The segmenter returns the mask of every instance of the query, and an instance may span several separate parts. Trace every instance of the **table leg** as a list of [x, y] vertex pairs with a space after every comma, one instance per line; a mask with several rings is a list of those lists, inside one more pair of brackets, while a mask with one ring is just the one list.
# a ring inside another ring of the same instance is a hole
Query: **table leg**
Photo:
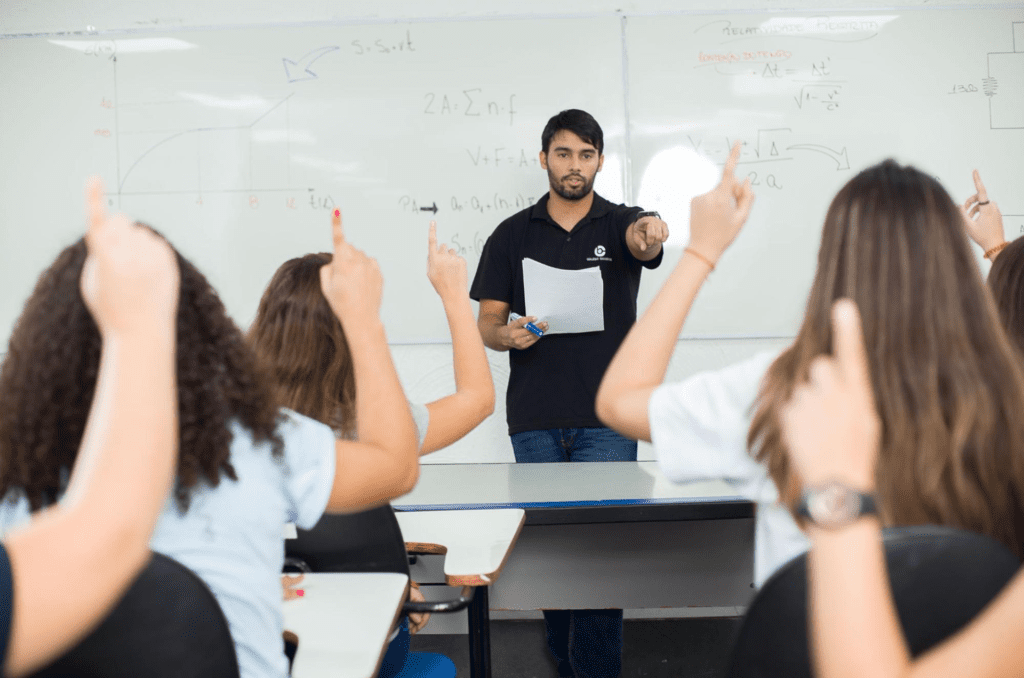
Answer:
[[470, 678], [491, 678], [488, 586], [479, 586], [474, 589], [474, 596], [468, 608], [468, 619], [470, 650]]

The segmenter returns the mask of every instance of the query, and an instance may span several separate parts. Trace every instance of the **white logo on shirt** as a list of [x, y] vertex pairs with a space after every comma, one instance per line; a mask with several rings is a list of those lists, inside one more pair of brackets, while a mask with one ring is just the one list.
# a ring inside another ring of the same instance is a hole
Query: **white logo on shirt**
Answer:
[[594, 253], [596, 256], [600, 257], [605, 255], [606, 251], [604, 247], [605, 246], [600, 245], [595, 248]]

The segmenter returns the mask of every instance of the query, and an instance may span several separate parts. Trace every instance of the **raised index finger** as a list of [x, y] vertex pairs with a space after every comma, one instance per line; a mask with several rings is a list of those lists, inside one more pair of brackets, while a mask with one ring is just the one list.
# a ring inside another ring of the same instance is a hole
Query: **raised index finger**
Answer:
[[988, 202], [988, 198], [986, 189], [980, 178], [980, 173], [975, 169], [973, 172], [973, 178], [975, 186], [977, 190], [978, 200], [980, 202]]
[[430, 252], [434, 252], [437, 248], [436, 225], [436, 221], [432, 220], [429, 225], [428, 238], [428, 244]]
[[733, 145], [723, 171], [723, 180], [732, 179], [739, 159], [741, 145], [739, 141], [736, 141]]
[[873, 394], [860, 317], [856, 306], [850, 299], [840, 299], [833, 306], [832, 312], [834, 356], [845, 383], [852, 387], [863, 396], [873, 400]]
[[104, 203], [104, 190], [102, 181], [98, 176], [93, 176], [88, 180], [86, 190], [86, 204], [88, 215], [88, 234], [97, 234], [106, 221], [106, 211]]
[[337, 253], [340, 246], [344, 244], [345, 240], [342, 228], [342, 225], [340, 209], [335, 208], [332, 213], [332, 236], [335, 253]]

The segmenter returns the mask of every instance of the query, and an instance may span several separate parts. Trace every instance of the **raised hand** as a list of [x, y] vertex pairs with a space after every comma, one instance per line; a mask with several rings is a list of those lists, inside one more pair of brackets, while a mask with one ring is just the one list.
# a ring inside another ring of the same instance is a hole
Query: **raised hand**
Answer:
[[436, 222], [431, 220], [428, 235], [427, 275], [435, 290], [443, 301], [457, 297], [468, 297], [468, 279], [466, 262], [455, 250], [443, 244], [438, 246], [436, 232]]
[[976, 193], [969, 197], [960, 208], [969, 237], [986, 251], [998, 246], [1004, 242], [1005, 238], [1001, 213], [996, 203], [990, 200], [978, 171], [974, 169], [973, 178], [976, 189]]
[[754, 200], [749, 178], [742, 183], [735, 178], [735, 170], [740, 154], [740, 145], [738, 141], [733, 147], [726, 163], [720, 183], [709, 192], [693, 198], [691, 202], [690, 229], [690, 247], [712, 263], [716, 262], [734, 239], [747, 219]]
[[789, 455], [803, 484], [807, 486], [835, 480], [847, 483], [861, 490], [873, 490], [881, 427], [875, 404], [859, 314], [856, 305], [846, 298], [833, 304], [832, 314], [834, 349], [834, 356], [820, 355], [812, 361], [807, 382], [796, 385], [790, 398], [783, 406], [781, 412], [782, 429]]
[[169, 243], [149, 229], [134, 224], [123, 214], [107, 216], [102, 182], [94, 177], [88, 182], [86, 200], [88, 215], [88, 228], [85, 238], [88, 254], [81, 275], [80, 288], [84, 301], [104, 338], [117, 334], [174, 327], [179, 291], [179, 272], [176, 257]]
[[648, 248], [663, 244], [668, 239], [669, 231], [667, 223], [657, 217], [649, 216], [638, 220], [630, 227], [628, 234], [636, 248], [641, 251], [647, 251]]
[[320, 271], [322, 292], [342, 325], [348, 331], [347, 323], [364, 321], [370, 318], [378, 318], [382, 296], [383, 281], [377, 261], [354, 247], [345, 240], [342, 226], [340, 210], [336, 209], [332, 214], [333, 254], [332, 262], [323, 266]]

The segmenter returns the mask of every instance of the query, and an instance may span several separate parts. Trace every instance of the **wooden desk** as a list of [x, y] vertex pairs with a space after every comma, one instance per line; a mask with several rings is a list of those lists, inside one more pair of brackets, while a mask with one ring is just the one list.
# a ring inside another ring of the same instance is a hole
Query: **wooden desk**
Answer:
[[[721, 480], [677, 485], [662, 477], [655, 462], [600, 462], [590, 463], [500, 464], [423, 464], [417, 488], [392, 504], [398, 512], [495, 508], [522, 508], [525, 512], [525, 526], [499, 580], [491, 587], [490, 610], [731, 607], [747, 605], [753, 593], [754, 505]], [[412, 576], [420, 582], [438, 581], [427, 572], [414, 569]]]
[[489, 678], [491, 674], [489, 631], [489, 587], [498, 577], [513, 548], [524, 524], [525, 514], [522, 509], [506, 508], [502, 509], [468, 510], [406, 511], [397, 512], [397, 517], [408, 551], [412, 553], [426, 553], [445, 556], [443, 566], [446, 584], [450, 586], [475, 586], [474, 597], [468, 609], [468, 624], [470, 648], [470, 678]]
[[408, 576], [395, 573], [310, 573], [303, 580], [304, 597], [283, 603], [284, 626], [299, 635], [300, 641], [292, 673], [293, 678], [372, 678], [376, 676], [390, 634], [396, 622], [408, 590]]
[[411, 552], [445, 554], [444, 571], [448, 586], [488, 586], [498, 577], [519, 535], [525, 520], [525, 512], [520, 508], [476, 510], [398, 511], [397, 517], [407, 548]]

